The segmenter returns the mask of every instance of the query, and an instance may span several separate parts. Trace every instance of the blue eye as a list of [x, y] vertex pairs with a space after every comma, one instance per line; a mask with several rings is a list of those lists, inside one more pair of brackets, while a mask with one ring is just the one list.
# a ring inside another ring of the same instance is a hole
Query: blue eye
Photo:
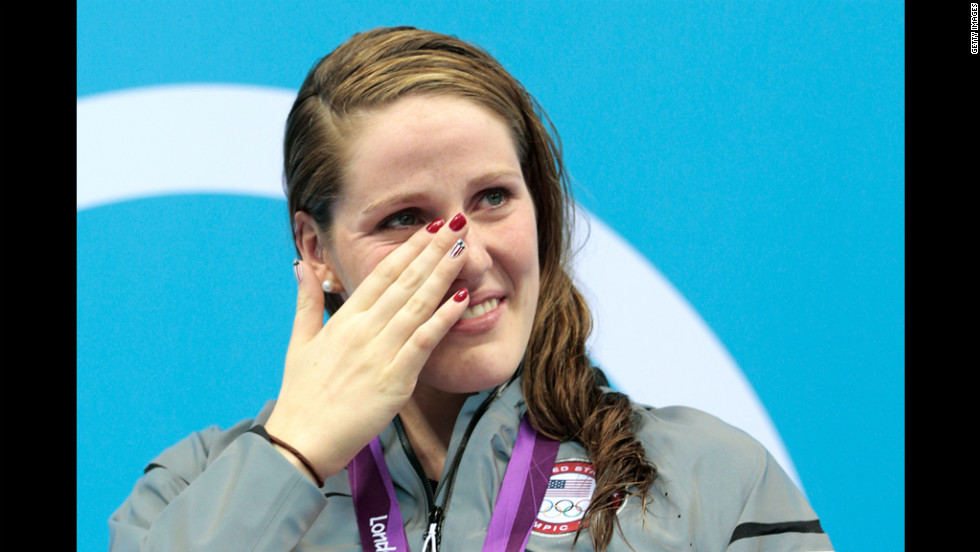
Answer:
[[408, 211], [403, 211], [390, 216], [381, 223], [380, 228], [395, 229], [414, 226], [420, 223], [420, 219], [415, 212]]
[[510, 195], [508, 191], [503, 189], [491, 189], [484, 193], [481, 201], [485, 202], [485, 204], [492, 208], [498, 207], [505, 203], [509, 196]]
[[407, 226], [411, 225], [415, 223], [416, 219], [415, 215], [408, 213], [404, 213], [399, 215], [392, 221], [398, 225]]
[[499, 190], [494, 190], [487, 193], [485, 197], [488, 203], [492, 206], [497, 206], [503, 203], [505, 196], [503, 192]]

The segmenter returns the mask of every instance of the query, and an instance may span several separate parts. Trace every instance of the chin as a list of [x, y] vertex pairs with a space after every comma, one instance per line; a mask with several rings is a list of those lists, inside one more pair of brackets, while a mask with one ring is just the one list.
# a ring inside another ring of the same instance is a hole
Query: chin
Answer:
[[472, 394], [500, 385], [512, 377], [519, 365], [522, 355], [488, 355], [472, 354], [472, 351], [457, 353], [446, 351], [447, 354], [434, 355], [419, 375], [419, 383], [449, 393]]

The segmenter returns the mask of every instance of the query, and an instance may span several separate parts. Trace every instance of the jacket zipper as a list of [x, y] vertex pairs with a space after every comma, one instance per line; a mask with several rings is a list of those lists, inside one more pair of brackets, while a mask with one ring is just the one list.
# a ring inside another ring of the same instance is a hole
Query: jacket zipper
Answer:
[[422, 552], [438, 552], [438, 528], [441, 523], [442, 515], [442, 509], [437, 506], [433, 506], [429, 513], [429, 526], [424, 539]]
[[423, 552], [438, 552], [441, 539], [441, 528], [452, 494], [452, 490], [463, 452], [476, 425], [491, 403], [501, 395], [508, 385], [512, 382], [521, 371], [519, 368], [511, 379], [497, 387], [480, 405], [471, 419], [461, 439], [460, 444], [453, 458], [452, 464], [445, 481], [446, 489], [444, 494], [445, 498], [441, 507], [435, 503], [435, 492], [420, 463], [415, 454], [400, 418], [396, 415], [394, 423], [402, 446], [413, 468], [421, 480], [426, 492], [429, 525], [423, 544]]

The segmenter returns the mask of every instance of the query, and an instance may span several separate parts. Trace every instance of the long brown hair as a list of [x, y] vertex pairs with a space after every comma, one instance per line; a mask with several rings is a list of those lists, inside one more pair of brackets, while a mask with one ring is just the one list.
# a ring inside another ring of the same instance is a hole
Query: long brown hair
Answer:
[[[524, 87], [484, 50], [453, 37], [407, 27], [377, 29], [356, 35], [316, 64], [304, 80], [287, 121], [284, 149], [285, 187], [291, 217], [298, 211], [307, 211], [324, 231], [331, 226], [330, 205], [340, 195], [344, 172], [345, 150], [359, 114], [387, 105], [406, 94], [454, 95], [474, 101], [496, 112], [510, 125], [527, 185], [535, 204], [541, 281], [539, 298], [522, 377], [522, 388], [532, 422], [538, 431], [555, 439], [579, 441], [589, 452], [597, 477], [596, 490], [584, 518], [595, 549], [604, 551], [611, 539], [618, 505], [629, 494], [638, 495], [643, 505], [656, 474], [634, 432], [633, 411], [627, 396], [601, 389], [584, 347], [591, 328], [591, 313], [569, 275], [571, 217], [574, 209], [561, 156], [560, 143], [548, 117]], [[326, 294], [326, 308], [331, 314], [343, 304], [339, 294]]]

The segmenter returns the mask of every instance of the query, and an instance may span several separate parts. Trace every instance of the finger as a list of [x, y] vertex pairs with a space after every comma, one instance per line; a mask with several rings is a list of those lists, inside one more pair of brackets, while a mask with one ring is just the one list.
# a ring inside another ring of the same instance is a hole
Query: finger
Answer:
[[442, 304], [429, 319], [416, 328], [399, 352], [392, 363], [392, 367], [397, 370], [412, 366], [415, 370], [404, 375], [416, 378], [432, 352], [442, 341], [453, 326], [460, 318], [469, 304], [469, 297], [468, 292], [464, 287]]
[[[438, 232], [429, 244], [402, 272], [398, 277], [380, 296], [373, 307], [380, 323], [385, 324], [398, 313], [407, 308], [408, 312], [423, 313], [427, 317], [431, 315], [463, 266], [460, 261], [465, 250], [457, 246], [457, 242], [464, 238], [468, 231], [468, 227], [464, 226], [458, 230]], [[418, 293], [424, 286], [428, 293]], [[458, 248], [457, 254], [453, 257], [452, 252]], [[433, 274], [439, 275], [433, 281]], [[415, 326], [419, 324], [422, 320], [417, 320]], [[436, 271], [441, 266], [442, 270]]]
[[290, 345], [304, 345], [313, 339], [321, 329], [323, 325], [324, 307], [324, 295], [322, 289], [315, 276], [311, 265], [301, 260], [295, 260], [294, 269], [298, 281], [297, 292], [297, 305]]
[[396, 248], [377, 264], [368, 276], [357, 286], [345, 303], [348, 310], [353, 311], [362, 311], [371, 308], [382, 294], [401, 276], [404, 271], [432, 241], [443, 227], [442, 220], [438, 219], [428, 226], [417, 231], [407, 240]]
[[[432, 317], [459, 274], [466, 261], [467, 252], [464, 240], [458, 238], [449, 251], [441, 251], [442, 255], [431, 273], [411, 296], [403, 300], [403, 304], [393, 315], [381, 333], [392, 342], [403, 343], [423, 324]], [[395, 292], [386, 292], [385, 299], [389, 296], [399, 296]]]

